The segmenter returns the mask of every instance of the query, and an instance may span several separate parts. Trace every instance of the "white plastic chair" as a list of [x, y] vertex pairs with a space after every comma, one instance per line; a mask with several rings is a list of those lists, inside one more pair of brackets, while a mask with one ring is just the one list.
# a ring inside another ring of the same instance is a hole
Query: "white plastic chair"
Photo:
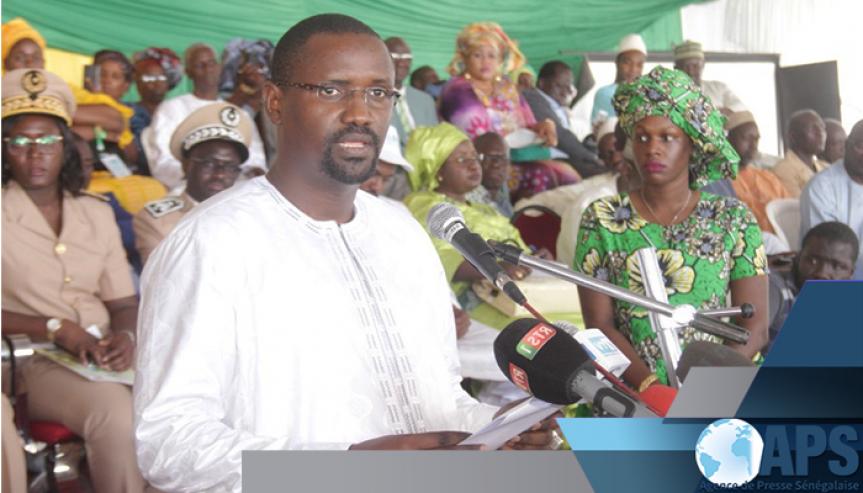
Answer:
[[766, 206], [766, 214], [778, 237], [783, 240], [794, 251], [800, 250], [800, 223], [801, 221], [799, 200], [795, 198], [785, 198], [771, 201]]

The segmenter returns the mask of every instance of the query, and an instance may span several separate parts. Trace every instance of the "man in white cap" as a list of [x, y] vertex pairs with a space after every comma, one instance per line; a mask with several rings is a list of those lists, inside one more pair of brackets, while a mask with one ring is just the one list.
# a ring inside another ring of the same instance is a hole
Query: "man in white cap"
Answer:
[[178, 196], [170, 196], [148, 203], [134, 218], [135, 243], [143, 262], [186, 214], [201, 202], [220, 192], [233, 186], [242, 169], [241, 165], [248, 158], [254, 124], [246, 112], [231, 103], [218, 102], [196, 109], [182, 121], [171, 137], [170, 148], [173, 156], [181, 162], [186, 181], [185, 191]]
[[595, 95], [591, 119], [592, 124], [597, 125], [603, 120], [616, 116], [616, 112], [613, 107], [611, 101], [619, 83], [631, 82], [642, 75], [647, 53], [646, 45], [641, 36], [637, 34], [628, 34], [621, 39], [618, 47], [615, 61], [616, 69], [615, 83], [600, 88]]
[[679, 45], [675, 46], [673, 50], [675, 63], [674, 68], [687, 73], [696, 85], [700, 86], [704, 95], [708, 96], [714, 104], [722, 113], [727, 115], [733, 113], [747, 110], [742, 102], [723, 82], [702, 80], [702, 75], [705, 59], [702, 44], [688, 39]]
[[790, 194], [776, 175], [769, 171], [753, 166], [759, 155], [758, 146], [760, 135], [758, 127], [751, 112], [746, 111], [732, 113], [728, 116], [725, 126], [729, 141], [740, 157], [738, 176], [731, 182], [737, 197], [751, 209], [755, 216], [761, 230], [768, 233], [776, 233], [767, 218], [766, 205], [773, 200], [784, 198], [791, 198]]

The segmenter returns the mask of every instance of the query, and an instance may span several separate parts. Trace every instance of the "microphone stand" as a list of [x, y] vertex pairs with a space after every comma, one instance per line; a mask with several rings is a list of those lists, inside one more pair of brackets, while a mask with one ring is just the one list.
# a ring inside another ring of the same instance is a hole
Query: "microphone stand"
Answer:
[[641, 295], [615, 285], [572, 270], [558, 263], [524, 254], [517, 246], [491, 241], [489, 243], [498, 258], [514, 264], [527, 266], [561, 279], [593, 290], [623, 301], [645, 308], [650, 311], [668, 317], [676, 324], [680, 326], [690, 325], [709, 334], [737, 343], [745, 344], [749, 338], [749, 331], [736, 325], [712, 317], [735, 315], [739, 312], [745, 316], [749, 310], [746, 304], [741, 308], [725, 309], [719, 312], [712, 310], [698, 313], [692, 305], [682, 305], [676, 306]]

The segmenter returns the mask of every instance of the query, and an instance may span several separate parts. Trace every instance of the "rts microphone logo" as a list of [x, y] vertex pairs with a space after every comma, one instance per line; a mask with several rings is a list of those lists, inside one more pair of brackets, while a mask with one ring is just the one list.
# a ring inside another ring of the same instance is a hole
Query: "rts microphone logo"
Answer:
[[517, 352], [529, 360], [532, 360], [542, 347], [556, 334], [555, 330], [542, 323], [535, 326], [523, 336], [516, 348]]

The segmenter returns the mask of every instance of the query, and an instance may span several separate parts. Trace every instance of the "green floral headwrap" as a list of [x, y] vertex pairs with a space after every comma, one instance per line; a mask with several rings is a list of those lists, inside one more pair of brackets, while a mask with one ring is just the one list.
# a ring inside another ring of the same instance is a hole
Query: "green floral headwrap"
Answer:
[[412, 189], [416, 191], [427, 190], [432, 191], [436, 189], [438, 185], [437, 174], [447, 159], [459, 144], [470, 139], [465, 133], [450, 123], [442, 123], [431, 127], [418, 127], [412, 131], [405, 149], [405, 158], [414, 165], [414, 170], [408, 175]]
[[740, 158], [725, 136], [723, 126], [726, 119], [684, 72], [657, 66], [647, 74], [630, 83], [619, 84], [612, 101], [619, 117], [619, 122], [628, 137], [632, 138], [635, 125], [644, 118], [651, 116], [665, 116], [689, 136], [693, 144], [693, 150], [690, 166], [690, 188], [698, 189], [715, 180], [736, 177]]

